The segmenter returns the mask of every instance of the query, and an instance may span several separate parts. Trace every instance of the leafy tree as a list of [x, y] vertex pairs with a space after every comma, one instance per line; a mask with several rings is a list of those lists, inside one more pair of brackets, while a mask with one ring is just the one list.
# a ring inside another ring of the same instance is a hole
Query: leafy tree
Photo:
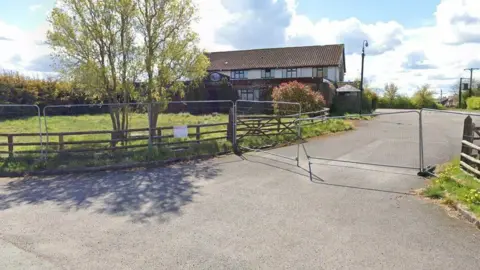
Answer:
[[[325, 101], [323, 96], [318, 92], [313, 91], [310, 86], [302, 84], [297, 81], [291, 81], [293, 82], [284, 83], [274, 88], [272, 92], [272, 100], [276, 101], [297, 102], [301, 104], [302, 108], [302, 112], [308, 112], [317, 111], [325, 106]], [[275, 104], [275, 110], [277, 114], [290, 114], [296, 110], [299, 111], [297, 107], [285, 105], [282, 105], [281, 110], [278, 105], [279, 104]], [[290, 107], [286, 110], [285, 109], [286, 107]]]
[[[135, 0], [138, 10], [136, 18], [136, 29], [143, 39], [140, 51], [146, 77], [146, 85], [145, 94], [147, 102], [164, 102], [169, 100], [171, 96], [178, 93], [182, 94], [185, 86], [181, 79], [197, 80], [204, 77], [209, 63], [208, 59], [198, 46], [198, 35], [192, 30], [191, 25], [196, 19], [196, 9], [191, 0]], [[150, 107], [149, 120], [152, 135], [155, 134], [158, 116], [166, 104], [156, 104]]]
[[[48, 42], [53, 50], [57, 68], [65, 78], [78, 84], [92, 99], [105, 100], [111, 103], [128, 102], [137, 73], [135, 69], [135, 55], [136, 49], [134, 45], [135, 35], [133, 28], [133, 19], [136, 12], [133, 0], [59, 0], [51, 13], [49, 20], [52, 28], [47, 34]], [[113, 129], [118, 131], [128, 129], [127, 107], [110, 107], [110, 113]], [[118, 136], [124, 136], [120, 132]]]
[[[205, 76], [209, 62], [203, 51], [198, 48], [198, 35], [190, 28], [195, 19], [195, 7], [191, 0], [60, 0], [50, 16], [51, 29], [48, 33], [48, 40], [58, 61], [57, 68], [67, 79], [75, 82], [94, 99], [113, 103], [128, 102], [132, 96], [139, 100], [151, 103], [168, 101], [175, 94], [183, 94], [185, 79], [195, 80]], [[114, 130], [123, 130], [128, 128], [127, 106], [122, 108], [113, 108], [110, 112]], [[158, 115], [164, 106], [156, 103], [149, 107], [149, 122], [152, 132], [156, 129]]]
[[422, 86], [414, 93], [414, 94], [412, 98], [412, 103], [418, 108], [436, 108], [436, 101], [434, 97], [434, 91], [430, 90], [430, 85], [426, 84]]
[[398, 86], [393, 83], [386, 83], [384, 89], [384, 96], [388, 102], [389, 104], [393, 105], [398, 94], [398, 90], [399, 90]]

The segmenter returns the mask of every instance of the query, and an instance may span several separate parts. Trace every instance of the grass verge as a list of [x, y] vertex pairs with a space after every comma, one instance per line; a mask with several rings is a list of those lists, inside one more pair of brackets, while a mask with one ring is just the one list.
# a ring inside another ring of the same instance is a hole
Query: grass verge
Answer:
[[480, 181], [474, 177], [462, 171], [459, 165], [459, 160], [455, 160], [446, 164], [441, 167], [437, 178], [433, 179], [426, 188], [422, 191], [422, 195], [435, 200], [442, 200], [443, 203], [449, 205], [459, 203], [475, 214], [477, 218], [480, 218]]

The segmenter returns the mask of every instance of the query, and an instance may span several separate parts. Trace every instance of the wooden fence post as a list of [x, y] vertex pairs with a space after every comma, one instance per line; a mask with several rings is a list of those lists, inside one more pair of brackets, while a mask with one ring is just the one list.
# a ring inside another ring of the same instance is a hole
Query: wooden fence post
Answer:
[[9, 135], [8, 136], [8, 147], [9, 157], [13, 157], [13, 151], [14, 147], [13, 140], [13, 135], [11, 134]]
[[200, 144], [201, 135], [200, 130], [200, 128], [202, 127], [198, 126], [196, 128], [196, 139], [198, 144]]
[[[464, 126], [462, 139], [471, 143], [473, 143], [473, 138], [474, 126], [472, 118], [469, 116], [467, 116], [464, 121]], [[472, 148], [463, 144], [462, 143], [461, 153], [463, 153], [469, 156], [473, 155], [472, 154]], [[470, 161], [461, 157], [460, 161], [463, 161], [468, 164], [473, 164]]]
[[234, 125], [234, 121], [235, 121], [234, 117], [234, 113], [233, 108], [230, 108], [229, 113], [229, 115], [227, 127], [227, 140], [233, 143]]
[[59, 151], [63, 151], [64, 149], [64, 136], [63, 134], [59, 134], [59, 144], [58, 149]]
[[[157, 128], [157, 136], [160, 137], [162, 136], [162, 128], [160, 127], [161, 128]], [[162, 142], [162, 138], [157, 138], [157, 143], [161, 143]]]

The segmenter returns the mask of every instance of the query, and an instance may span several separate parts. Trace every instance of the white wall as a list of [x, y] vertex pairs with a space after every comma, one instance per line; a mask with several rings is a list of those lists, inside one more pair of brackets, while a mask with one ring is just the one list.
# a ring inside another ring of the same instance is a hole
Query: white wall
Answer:
[[328, 79], [332, 81], [338, 81], [339, 76], [338, 78], [337, 74], [338, 76], [338, 67], [328, 67], [328, 71], [327, 78]]
[[248, 75], [247, 73], [248, 77], [246, 78], [251, 79], [260, 79], [261, 77], [261, 70], [259, 69], [251, 69], [253, 70], [248, 70]]
[[275, 73], [274, 71], [275, 76], [273, 77], [278, 78], [282, 78], [283, 70], [284, 69], [275, 69]]
[[311, 78], [313, 74], [313, 68], [298, 68], [297, 71], [297, 76], [303, 78]]

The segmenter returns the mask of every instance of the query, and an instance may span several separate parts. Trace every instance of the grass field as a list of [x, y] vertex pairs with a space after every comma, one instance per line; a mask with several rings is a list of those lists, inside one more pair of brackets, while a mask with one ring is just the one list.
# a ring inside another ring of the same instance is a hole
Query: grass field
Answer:
[[[182, 157], [203, 154], [215, 154], [233, 149], [231, 143], [224, 139], [205, 142], [188, 144], [188, 147], [156, 147], [149, 149], [145, 147], [125, 150], [105, 151], [93, 151], [85, 153], [64, 153], [58, 154], [50, 153], [47, 160], [39, 161], [38, 155], [17, 155], [10, 157], [3, 155], [0, 159], [0, 171], [9, 172], [29, 171], [47, 169], [94, 167], [114, 164], [135, 163], [145, 161], [162, 160], [174, 157]], [[48, 132], [53, 133], [85, 131], [106, 131], [113, 130], [109, 114], [101, 115], [61, 116], [52, 116], [47, 118]], [[224, 114], [206, 115], [193, 115], [185, 113], [179, 114], [163, 114], [158, 117], [157, 127], [166, 127], [186, 125], [224, 123], [228, 122], [228, 115]], [[302, 127], [302, 137], [307, 138], [354, 129], [353, 122], [342, 120], [329, 120], [321, 122], [314, 122]], [[21, 133], [38, 133], [39, 129], [38, 118], [33, 117], [20, 119], [0, 121], [0, 133], [16, 134]], [[288, 144], [298, 139], [293, 135], [278, 135], [280, 136], [264, 137], [249, 136], [242, 139], [242, 144], [251, 147], [258, 147], [268, 145]], [[87, 135], [74, 135], [64, 136], [64, 142], [71, 142], [105, 140], [111, 140], [111, 134], [91, 134]], [[131, 114], [129, 118], [129, 129], [148, 128], [147, 114]], [[201, 140], [226, 136], [227, 124], [222, 126], [202, 127], [200, 132], [209, 132], [218, 131], [221, 133], [206, 134], [202, 135]], [[64, 149], [85, 148], [95, 149], [109, 146], [109, 142], [98, 144], [66, 144]], [[39, 135], [30, 137], [14, 137], [14, 143], [40, 142]], [[59, 141], [59, 136], [53, 135], [49, 137], [49, 150], [57, 150], [58, 145], [52, 144]], [[40, 146], [15, 146], [14, 151], [29, 150], [40, 150]], [[162, 139], [162, 142], [189, 141], [195, 141], [195, 137], [186, 139], [172, 138]], [[129, 136], [148, 136], [148, 131], [134, 132]], [[135, 141], [128, 144], [147, 144], [148, 140]], [[170, 130], [162, 131], [162, 136], [171, 135], [174, 131]], [[0, 143], [7, 143], [7, 137], [0, 136]], [[8, 146], [0, 146], [0, 151], [7, 151]], [[188, 133], [195, 134], [196, 128], [190, 128]], [[45, 126], [42, 118], [42, 131], [45, 132]]]
[[423, 191], [423, 195], [432, 199], [441, 200], [446, 204], [457, 203], [464, 205], [478, 217], [480, 218], [480, 181], [474, 177], [462, 171], [459, 165], [459, 160], [452, 161], [454, 162], [443, 165], [437, 179], [433, 179], [427, 188]]

